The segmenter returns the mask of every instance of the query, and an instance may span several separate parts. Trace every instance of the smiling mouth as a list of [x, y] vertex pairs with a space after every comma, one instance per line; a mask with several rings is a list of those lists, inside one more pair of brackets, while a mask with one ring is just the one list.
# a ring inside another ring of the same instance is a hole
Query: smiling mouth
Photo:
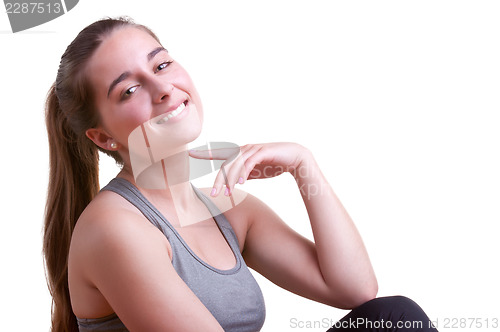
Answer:
[[177, 116], [184, 111], [187, 101], [185, 101], [179, 105], [176, 109], [167, 113], [166, 116], [156, 122], [158, 124], [162, 124], [168, 121], [168, 120]]

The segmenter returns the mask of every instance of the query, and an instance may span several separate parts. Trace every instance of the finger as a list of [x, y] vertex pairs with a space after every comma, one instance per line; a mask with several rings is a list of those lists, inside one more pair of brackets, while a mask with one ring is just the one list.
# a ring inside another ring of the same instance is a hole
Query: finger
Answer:
[[251, 176], [250, 175], [256, 166], [257, 165], [263, 160], [264, 160], [265, 155], [263, 151], [263, 147], [261, 146], [256, 146], [249, 151], [245, 160], [243, 168], [244, 168], [245, 172], [244, 178], [247, 179]]
[[221, 167], [220, 172], [223, 176], [225, 186], [225, 190], [224, 195], [226, 196], [230, 196], [232, 192], [232, 188], [233, 189], [230, 182], [229, 183], [228, 177], [226, 171], [226, 167], [222, 166], [224, 167]]
[[240, 155], [239, 157], [234, 160], [229, 164], [225, 167], [221, 168], [225, 177], [225, 182], [228, 189], [228, 195], [232, 195], [231, 194], [234, 188], [237, 183], [242, 184], [244, 183], [245, 179], [244, 177], [245, 173], [244, 165], [245, 159], [244, 155]]
[[225, 179], [225, 175], [223, 169], [224, 169], [224, 165], [223, 165], [217, 174], [215, 179], [214, 182], [213, 187], [210, 194], [213, 197], [217, 197], [224, 187], [226, 182]]
[[247, 179], [247, 174], [251, 171], [247, 171], [245, 167], [245, 160], [261, 149], [261, 145], [255, 145], [245, 145], [240, 148], [240, 155], [231, 162], [229, 171], [226, 168], [227, 176], [227, 180], [230, 185], [230, 192], [236, 184], [243, 184]]
[[207, 149], [205, 150], [189, 150], [189, 155], [194, 158], [200, 159], [213, 160], [226, 160], [230, 161], [234, 159], [240, 152], [240, 147], [235, 147], [233, 148]]
[[[223, 191], [226, 196], [229, 196], [234, 186], [235, 182], [233, 174], [234, 174], [234, 170], [232, 173], [231, 171], [234, 167], [235, 159], [230, 162], [226, 160], [221, 166], [219, 170], [215, 179], [214, 184], [212, 191], [212, 196], [216, 196]], [[225, 186], [225, 191], [224, 189]]]
[[[241, 147], [240, 147], [238, 156], [234, 159], [230, 161], [226, 160], [221, 168], [219, 176], [216, 180], [217, 182], [216, 187], [218, 188], [222, 186], [225, 186], [224, 194], [230, 197], [234, 188], [237, 183], [242, 184], [246, 181], [246, 171], [244, 167], [245, 159], [259, 149], [259, 147], [252, 145], [246, 145]], [[224, 184], [221, 183], [223, 177]]]
[[[216, 196], [223, 191], [226, 196], [230, 197], [236, 183], [243, 184], [247, 178], [247, 174], [251, 171], [245, 169], [245, 160], [250, 156], [256, 153], [261, 149], [262, 145], [245, 145], [237, 150], [233, 149], [216, 149], [223, 154], [239, 152], [237, 156], [231, 160], [226, 160], [222, 165], [215, 179], [211, 195]], [[199, 154], [206, 154], [208, 150], [204, 150]], [[220, 153], [219, 156], [223, 156]]]

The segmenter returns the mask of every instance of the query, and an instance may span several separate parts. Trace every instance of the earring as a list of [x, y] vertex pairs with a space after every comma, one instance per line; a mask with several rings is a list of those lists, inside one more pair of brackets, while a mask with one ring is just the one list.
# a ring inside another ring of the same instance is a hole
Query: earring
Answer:
[[117, 147], [117, 143], [113, 141], [113, 142], [110, 143], [111, 150], [112, 149], [116, 149]]

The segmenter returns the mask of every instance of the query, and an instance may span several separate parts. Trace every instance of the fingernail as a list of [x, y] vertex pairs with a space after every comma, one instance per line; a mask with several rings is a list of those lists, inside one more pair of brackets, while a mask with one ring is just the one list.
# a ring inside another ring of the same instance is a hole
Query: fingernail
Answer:
[[229, 188], [226, 188], [224, 194], [226, 196], [230, 195], [229, 194]]
[[215, 195], [217, 191], [218, 190], [214, 187], [211, 192], [210, 194], [211, 196], [215, 196]]
[[239, 184], [243, 184], [244, 180], [243, 177], [240, 177], [238, 181]]

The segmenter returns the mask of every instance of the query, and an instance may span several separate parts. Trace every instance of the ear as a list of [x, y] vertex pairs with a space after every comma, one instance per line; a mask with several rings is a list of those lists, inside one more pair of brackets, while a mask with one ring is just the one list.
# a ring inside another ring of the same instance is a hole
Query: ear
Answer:
[[117, 150], [113, 148], [112, 149], [111, 144], [114, 140], [104, 129], [100, 128], [91, 128], [85, 131], [86, 135], [90, 140], [91, 140], [98, 146], [106, 150], [111, 150], [109, 151]]

